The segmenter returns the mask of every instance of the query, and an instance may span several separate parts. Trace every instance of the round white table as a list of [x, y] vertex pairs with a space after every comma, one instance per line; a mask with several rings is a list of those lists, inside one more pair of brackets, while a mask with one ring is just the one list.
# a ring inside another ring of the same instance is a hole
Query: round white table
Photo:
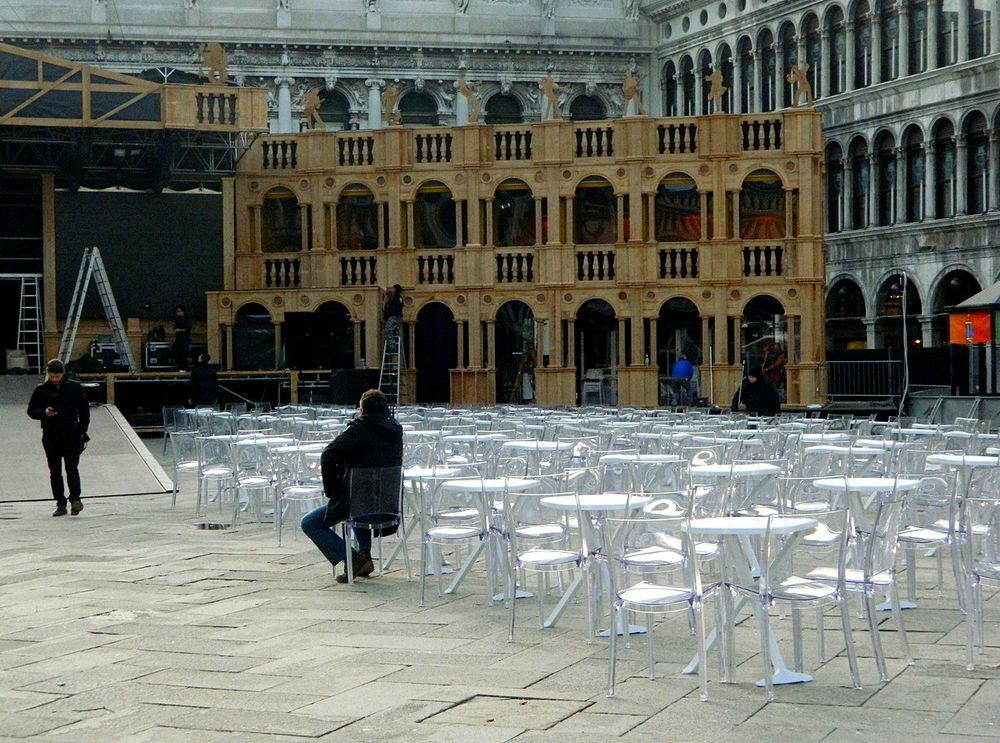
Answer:
[[[743, 586], [753, 586], [760, 573], [759, 562], [750, 537], [763, 536], [768, 530], [769, 516], [729, 516], [692, 519], [685, 526], [694, 536], [712, 536], [721, 537], [727, 545], [723, 558], [729, 560]], [[808, 682], [814, 680], [810, 675], [793, 671], [787, 667], [773, 633], [769, 631], [773, 672], [772, 683], [776, 685]], [[792, 535], [805, 533], [815, 528], [818, 522], [813, 518], [797, 516], [772, 516], [770, 520], [772, 534]], [[759, 622], [766, 624], [770, 620], [759, 601], [751, 601], [752, 607]], [[776, 565], [788, 551], [793, 543], [787, 539], [783, 546], [771, 558], [771, 564]], [[730, 639], [724, 646], [730, 677], [733, 659], [732, 643]], [[697, 671], [697, 656], [684, 670], [685, 674]], [[733, 615], [747, 599], [744, 597], [735, 607]], [[709, 646], [716, 640], [717, 634], [713, 633], [709, 639]], [[764, 686], [766, 682], [762, 679], [757, 682], [757, 686]]]

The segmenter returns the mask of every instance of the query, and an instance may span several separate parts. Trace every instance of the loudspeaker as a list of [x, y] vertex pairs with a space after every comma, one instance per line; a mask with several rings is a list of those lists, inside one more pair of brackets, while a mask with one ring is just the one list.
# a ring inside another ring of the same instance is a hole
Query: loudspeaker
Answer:
[[103, 343], [95, 341], [91, 345], [91, 356], [99, 362], [100, 362], [104, 370], [111, 371], [117, 371], [126, 370], [126, 363], [120, 356], [114, 343]]

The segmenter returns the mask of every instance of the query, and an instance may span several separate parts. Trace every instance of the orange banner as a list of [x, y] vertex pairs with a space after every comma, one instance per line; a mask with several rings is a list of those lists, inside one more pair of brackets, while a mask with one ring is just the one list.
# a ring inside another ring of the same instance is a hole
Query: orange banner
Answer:
[[950, 316], [950, 324], [949, 343], [962, 345], [990, 343], [992, 338], [990, 313], [982, 311], [980, 312], [953, 312]]

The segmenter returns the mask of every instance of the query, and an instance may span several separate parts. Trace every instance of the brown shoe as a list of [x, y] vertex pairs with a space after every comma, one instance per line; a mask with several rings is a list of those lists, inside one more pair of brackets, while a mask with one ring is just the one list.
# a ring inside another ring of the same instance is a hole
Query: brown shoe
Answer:
[[77, 516], [84, 509], [84, 505], [80, 499], [70, 500], [70, 514], [73, 516]]
[[[363, 577], [368, 577], [374, 572], [375, 568], [369, 553], [353, 553], [352, 558], [354, 578]], [[345, 568], [345, 572], [336, 576], [336, 582], [340, 584], [344, 584], [348, 583], [348, 576]]]

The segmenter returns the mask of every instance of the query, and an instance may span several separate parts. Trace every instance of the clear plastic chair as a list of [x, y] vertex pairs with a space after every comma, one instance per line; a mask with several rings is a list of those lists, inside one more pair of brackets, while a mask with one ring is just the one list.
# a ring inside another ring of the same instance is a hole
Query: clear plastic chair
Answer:
[[[376, 539], [377, 551], [374, 561], [381, 575], [384, 569], [382, 546], [383, 537], [401, 532], [401, 537], [405, 542], [405, 524], [402, 506], [403, 479], [401, 466], [380, 468], [350, 468], [349, 474], [350, 515], [341, 525], [344, 544], [350, 544], [354, 531], [360, 529], [370, 531]], [[345, 560], [348, 583], [354, 584], [353, 560]], [[404, 548], [403, 557], [408, 579], [411, 575], [408, 552]]]
[[197, 443], [198, 433], [193, 431], [175, 431], [170, 437], [170, 443], [173, 456], [172, 485], [173, 483], [171, 506], [175, 508], [179, 488], [180, 476], [185, 475], [193, 475], [199, 488], [199, 505], [200, 503], [200, 481], [198, 480], [199, 470], [198, 447]]
[[[612, 588], [612, 619], [609, 635], [608, 685], [607, 696], [613, 697], [615, 692], [619, 629], [624, 633], [628, 631], [629, 612], [645, 617], [649, 678], [655, 678], [655, 664], [653, 644], [654, 618], [674, 612], [690, 612], [693, 616], [697, 647], [701, 700], [708, 701], [707, 651], [703, 613], [704, 600], [714, 587], [706, 591], [703, 585], [693, 539], [682, 527], [684, 519], [664, 518], [609, 518], [606, 522], [609, 566]], [[681, 539], [682, 550], [663, 549], [663, 538], [669, 535], [672, 539]]]
[[[819, 620], [826, 605], [836, 604], [839, 609], [853, 687], [862, 688], [851, 627], [846, 578], [851, 523], [849, 510], [845, 508], [810, 515], [818, 521], [816, 527], [809, 533], [777, 536], [772, 532], [774, 520], [782, 517], [776, 514], [768, 516], [767, 530], [760, 544], [760, 576], [757, 586], [732, 586], [733, 590], [755, 598], [760, 602], [760, 634], [766, 699], [774, 700], [774, 691], [771, 646], [772, 641], [768, 610], [777, 604], [791, 608], [795, 669], [800, 672], [802, 667], [801, 613], [804, 608], [816, 608]], [[820, 662], [824, 660], [820, 644]]]
[[[235, 436], [220, 435], [216, 436], [196, 436], [198, 459], [198, 471], [199, 485], [196, 510], [200, 513], [203, 502], [207, 504], [210, 500], [215, 500], [221, 514], [227, 495], [235, 500], [235, 472], [233, 450]], [[210, 493], [214, 485], [215, 493]]]
[[976, 646], [982, 654], [984, 645], [983, 592], [982, 586], [984, 582], [1000, 586], [1000, 499], [994, 498], [971, 497], [966, 499], [963, 505], [961, 518], [962, 544], [963, 589], [965, 593], [967, 634], [966, 643], [966, 668], [971, 672], [975, 667]]

